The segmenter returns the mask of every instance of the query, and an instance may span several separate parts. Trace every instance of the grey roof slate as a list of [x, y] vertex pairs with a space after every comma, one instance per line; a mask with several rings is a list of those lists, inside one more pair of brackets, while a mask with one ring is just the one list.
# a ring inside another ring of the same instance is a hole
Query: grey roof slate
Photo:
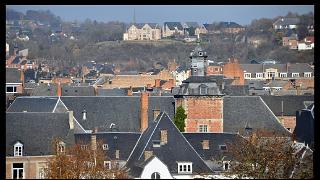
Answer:
[[221, 28], [242, 28], [244, 27], [234, 22], [220, 22], [219, 25]]
[[18, 68], [6, 68], [6, 83], [22, 83], [20, 79], [20, 70], [19, 72]]
[[17, 97], [11, 105], [7, 110], [7, 112], [21, 112], [25, 111], [30, 112], [53, 112], [55, 106], [58, 100], [58, 97], [41, 97], [27, 96], [23, 96], [21, 97]]
[[247, 85], [226, 85], [223, 91], [221, 92], [224, 93], [225, 95], [234, 96], [244, 96], [249, 95], [249, 86]]
[[66, 143], [67, 146], [74, 144], [74, 139], [73, 130], [69, 129], [69, 113], [41, 113], [37, 112], [29, 113], [31, 112], [26, 113], [6, 112], [6, 156], [13, 156], [13, 145], [18, 141], [23, 142], [23, 154], [30, 156], [49, 155], [53, 154], [52, 147], [52, 141], [55, 138], [62, 138], [62, 141]]
[[[136, 132], [140, 131], [140, 96], [89, 96], [77, 97], [75, 96], [71, 97], [62, 96], [61, 99], [68, 109], [74, 111], [74, 116], [83, 127], [87, 130], [91, 130], [98, 126], [101, 131], [110, 131], [109, 127], [111, 123], [115, 124], [119, 131], [126, 132]], [[175, 99], [171, 96], [161, 96], [157, 97], [153, 96], [149, 98], [149, 105], [148, 112], [149, 122], [153, 121], [153, 109], [159, 109], [168, 112], [169, 116], [173, 118], [175, 109], [174, 105]], [[86, 109], [86, 120], [83, 120], [83, 116], [82, 112]]]
[[248, 126], [254, 130], [258, 130], [263, 129], [288, 136], [291, 134], [284, 128], [276, 117], [273, 113], [264, 102], [261, 97], [257, 96], [224, 96], [223, 101], [223, 132], [237, 133], [238, 132], [243, 135], [246, 135], [245, 128], [247, 124]]
[[186, 28], [190, 28], [191, 27], [195, 28], [199, 27], [199, 24], [196, 22], [186, 22], [184, 23], [186, 26]]
[[301, 73], [306, 72], [314, 72], [314, 71], [308, 63], [297, 63], [293, 64], [240, 64], [240, 67], [245, 71], [249, 73], [261, 73], [270, 68], [274, 68], [278, 70], [278, 72], [289, 72], [287, 73], [297, 72]]
[[[280, 18], [273, 23], [273, 25], [297, 25], [299, 23], [299, 19], [297, 18], [288, 18], [284, 17], [284, 18]], [[281, 20], [283, 19], [283, 21]]]
[[174, 30], [175, 28], [176, 26], [178, 30], [183, 30], [183, 26], [182, 25], [180, 22], [164, 22], [164, 26], [169, 26], [167, 27], [171, 30]]
[[276, 116], [281, 116], [282, 114], [282, 101], [283, 103], [283, 115], [286, 116], [294, 116], [296, 115], [296, 111], [306, 108], [305, 104], [304, 106], [304, 101], [314, 101], [314, 96], [304, 95], [289, 95], [285, 96], [260, 96]]
[[91, 135], [94, 134], [96, 135], [97, 142], [101, 142], [104, 144], [108, 144], [108, 150], [106, 150], [106, 156], [114, 160], [116, 159], [116, 150], [119, 150], [119, 160], [121, 160], [126, 161], [128, 158], [135, 145], [141, 134], [140, 132], [131, 133], [119, 132], [100, 132], [90, 134], [92, 133], [75, 134], [75, 143], [80, 144], [90, 144], [91, 139]]
[[97, 89], [97, 96], [123, 96], [127, 95], [127, 91], [125, 89], [121, 88], [105, 89], [104, 89], [100, 88], [102, 89]]
[[95, 96], [95, 90], [93, 86], [78, 86], [66, 85], [62, 85], [62, 96]]
[[30, 95], [33, 96], [57, 96], [57, 85], [53, 84], [50, 84], [38, 83], [39, 85], [33, 88], [33, 89]]
[[[178, 166], [177, 162], [181, 161], [185, 161], [192, 162], [193, 174], [201, 174], [203, 173], [208, 174], [212, 173], [211, 169], [209, 168], [185, 138], [179, 131], [169, 117], [165, 112], [161, 112], [157, 119], [144, 131], [131, 154], [127, 162], [126, 167], [130, 168], [128, 174], [134, 177], [138, 177], [141, 175], [142, 169], [145, 164], [144, 153], [145, 150], [149, 151], [153, 151], [153, 155], [160, 159], [164, 164], [166, 164], [171, 174], [176, 174]], [[168, 139], [167, 144], [163, 145], [160, 147], [153, 147], [153, 140], [160, 140], [160, 130], [167, 130], [167, 134]]]

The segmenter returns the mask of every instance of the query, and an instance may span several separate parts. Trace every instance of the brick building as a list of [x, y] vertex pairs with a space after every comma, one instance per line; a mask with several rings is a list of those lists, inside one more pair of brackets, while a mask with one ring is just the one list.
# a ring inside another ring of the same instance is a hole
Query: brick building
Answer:
[[229, 58], [229, 62], [223, 66], [223, 75], [226, 77], [234, 79], [235, 80], [231, 83], [234, 85], [243, 85], [245, 84], [243, 71], [237, 59], [233, 58]]

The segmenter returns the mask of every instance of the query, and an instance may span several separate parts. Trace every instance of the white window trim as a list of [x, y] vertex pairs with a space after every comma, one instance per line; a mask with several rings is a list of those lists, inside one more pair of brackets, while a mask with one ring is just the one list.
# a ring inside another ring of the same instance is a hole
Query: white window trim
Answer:
[[[201, 124], [198, 126], [198, 130], [199, 132], [208, 132], [208, 125], [206, 124]], [[202, 127], [202, 131], [201, 131], [201, 127]], [[206, 130], [206, 131], [203, 130], [207, 129]], [[206, 127], [206, 128], [205, 129], [205, 127]]]
[[[199, 87], [199, 94], [202, 95], [206, 95], [207, 93], [207, 89], [208, 91], [207, 87]], [[205, 92], [203, 93], [201, 93], [201, 89], [204, 89]]]
[[[223, 151], [227, 151], [228, 149], [226, 145], [224, 144], [220, 145], [219, 146], [219, 150]], [[222, 150], [221, 147], [226, 147], [226, 150]]]
[[[192, 162], [178, 162], [178, 174], [192, 174]], [[186, 171], [184, 170], [184, 166], [186, 166]], [[180, 168], [181, 166], [182, 167], [181, 169], [183, 170], [180, 170]], [[189, 168], [190, 166], [190, 171], [188, 170]]]
[[247, 79], [251, 78], [251, 73], [244, 73], [244, 78]]
[[66, 146], [64, 142], [60, 141], [57, 145], [57, 149], [58, 153], [64, 153], [65, 151]]
[[279, 74], [280, 78], [287, 78], [287, 73], [281, 73]]
[[[14, 145], [14, 156], [23, 156], [23, 144], [18, 141], [18, 143], [17, 141]], [[18, 149], [18, 150], [15, 149], [19, 148]], [[19, 152], [20, 151], [22, 152]]]
[[292, 73], [292, 77], [300, 77], [300, 74], [298, 73]]
[[21, 170], [22, 169], [23, 173], [23, 175], [22, 179], [25, 179], [25, 173], [24, 169], [25, 165], [26, 164], [22, 163], [23, 164], [23, 168], [18, 168], [13, 168], [13, 164], [17, 164], [20, 162], [14, 162], [16, 163], [12, 163], [11, 166], [11, 172], [12, 176], [11, 174], [12, 179], [14, 179], [13, 175], [14, 177], [14, 170]]
[[[17, 90], [18, 86], [16, 85], [6, 85], [6, 93], [17, 93]], [[7, 89], [8, 87], [12, 87], [13, 89], [13, 91], [12, 92], [8, 92]], [[15, 92], [14, 90], [15, 88]]]
[[312, 77], [312, 72], [304, 72], [304, 77]]
[[[104, 167], [110, 170], [112, 168], [111, 161], [104, 161]], [[108, 166], [107, 168], [107, 164], [109, 164]]]
[[[151, 179], [161, 179], [161, 176], [159, 172], [153, 172], [151, 175]], [[153, 175], [155, 175], [155, 178], [153, 178]], [[158, 178], [157, 176], [158, 174]]]
[[256, 78], [263, 78], [263, 73], [256, 73]]
[[[230, 161], [223, 161], [222, 165], [223, 163], [223, 170], [225, 170], [225, 171], [230, 169]], [[225, 164], [228, 164], [228, 169], [225, 169]]]
[[108, 144], [103, 144], [102, 147], [103, 145], [103, 150], [108, 150], [109, 149]]

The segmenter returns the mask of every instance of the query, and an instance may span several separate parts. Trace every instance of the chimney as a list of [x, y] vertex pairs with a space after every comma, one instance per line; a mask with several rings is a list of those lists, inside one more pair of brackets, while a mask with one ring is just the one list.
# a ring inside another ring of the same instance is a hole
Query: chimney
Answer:
[[97, 148], [97, 143], [96, 134], [95, 133], [97, 132], [97, 128], [96, 128], [92, 131], [91, 138], [91, 148], [92, 150], [96, 150]]
[[62, 90], [60, 82], [58, 83], [57, 92], [57, 96], [62, 96]]
[[153, 154], [153, 151], [146, 151], [145, 149], [144, 154], [145, 161], [150, 158]]
[[86, 113], [87, 113], [85, 109], [84, 109], [82, 113], [83, 114], [83, 118], [81, 119], [86, 120], [87, 118], [86, 117]]
[[24, 72], [21, 68], [20, 73], [20, 82], [21, 80], [23, 87], [24, 85]]
[[170, 88], [174, 87], [175, 86], [174, 81], [174, 79], [169, 79]]
[[148, 98], [149, 94], [146, 92], [141, 92], [141, 102], [140, 119], [140, 131], [143, 132], [148, 126]]
[[73, 116], [73, 111], [69, 111], [69, 126], [71, 130], [74, 129], [74, 125]]
[[209, 140], [203, 140], [202, 143], [202, 148], [205, 149], [209, 149]]
[[168, 137], [167, 134], [167, 130], [161, 130], [160, 139], [160, 144], [163, 145], [167, 144], [168, 140], [167, 141]]
[[127, 94], [128, 96], [132, 96], [133, 94], [132, 90], [132, 86], [130, 86], [130, 88], [128, 90]]
[[120, 150], [116, 150], [115, 154], [116, 153], [115, 155], [116, 159], [119, 159], [120, 154]]
[[153, 120], [155, 120], [158, 116], [160, 113], [160, 109], [156, 108], [157, 109], [153, 109]]
[[155, 79], [155, 87], [159, 88], [160, 86], [160, 79]]

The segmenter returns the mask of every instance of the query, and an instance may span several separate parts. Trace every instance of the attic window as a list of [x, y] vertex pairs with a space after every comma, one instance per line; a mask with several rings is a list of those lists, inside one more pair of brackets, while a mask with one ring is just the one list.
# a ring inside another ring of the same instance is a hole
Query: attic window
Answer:
[[207, 87], [203, 86], [200, 86], [200, 95], [204, 95], [207, 94]]
[[192, 162], [178, 162], [178, 174], [192, 174]]
[[222, 151], [227, 151], [227, 146], [225, 145], [219, 145], [219, 149]]
[[17, 141], [14, 145], [14, 156], [22, 156], [23, 154], [23, 144], [18, 141], [18, 143]]
[[104, 161], [104, 167], [107, 169], [111, 169], [111, 161]]
[[88, 149], [88, 145], [81, 145], [81, 149], [83, 150], [87, 150]]
[[61, 141], [57, 144], [57, 152], [60, 153], [64, 153], [65, 151], [65, 143]]
[[108, 150], [108, 144], [103, 144], [103, 150]]

